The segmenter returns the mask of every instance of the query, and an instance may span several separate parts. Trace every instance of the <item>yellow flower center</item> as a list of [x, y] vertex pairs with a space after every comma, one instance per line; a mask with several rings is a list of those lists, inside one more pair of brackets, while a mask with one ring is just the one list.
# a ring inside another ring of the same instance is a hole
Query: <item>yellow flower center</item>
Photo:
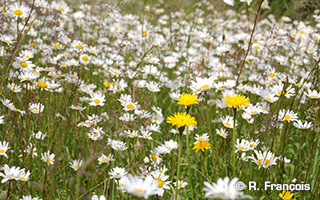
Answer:
[[275, 77], [275, 74], [273, 73], [269, 73], [269, 77], [271, 78]]
[[281, 90], [279, 91], [278, 92], [279, 97], [282, 93], [282, 95], [287, 95], [287, 92], [285, 92]]
[[153, 154], [152, 156], [152, 160], [155, 161], [157, 160], [157, 155]]
[[290, 120], [291, 118], [291, 116], [287, 115], [285, 115], [284, 118], [286, 120]]
[[20, 10], [15, 10], [14, 13], [15, 15], [20, 16], [24, 13]]
[[2, 150], [1, 148], [0, 153], [5, 153], [6, 152], [3, 148]]
[[50, 163], [49, 162], [52, 160], [50, 158], [46, 158], [46, 162]]
[[126, 107], [129, 109], [134, 109], [134, 105], [132, 104], [128, 104]]
[[143, 33], [142, 37], [146, 37], [147, 33], [146, 31], [143, 31]]
[[108, 158], [104, 158], [102, 161], [103, 163], [107, 162]]
[[183, 184], [178, 184], [178, 187], [183, 187]]
[[241, 151], [244, 151], [246, 148], [242, 146], [240, 147]]
[[26, 179], [25, 177], [20, 177], [19, 179], [23, 181], [27, 180]]
[[204, 85], [200, 87], [200, 90], [205, 89], [210, 87], [210, 85]]
[[38, 82], [38, 86], [41, 88], [47, 88], [47, 84], [44, 82]]
[[82, 49], [83, 49], [83, 46], [79, 44], [75, 46], [77, 47], [75, 48]]
[[87, 56], [83, 56], [82, 59], [84, 61], [88, 61], [89, 58]]
[[143, 191], [142, 189], [136, 189], [136, 191], [140, 193], [140, 194], [144, 192]]
[[[262, 166], [263, 165], [262, 161], [263, 163], [263, 159], [262, 159], [258, 160], [259, 167], [260, 166]], [[271, 162], [267, 159], [264, 160], [264, 164], [266, 166]]]
[[61, 47], [60, 46], [59, 44], [56, 44], [52, 47], [57, 48]]
[[100, 100], [99, 99], [95, 99], [94, 102], [94, 103], [99, 104], [100, 102]]
[[80, 167], [77, 165], [73, 168], [78, 169]]
[[227, 123], [224, 124], [228, 127], [231, 127], [231, 124], [227, 122]]
[[19, 63], [21, 64], [20, 65], [25, 68], [29, 65], [24, 61], [23, 61]]
[[163, 181], [159, 178], [155, 178], [156, 181], [157, 179], [158, 184], [158, 188], [161, 188], [163, 185]]

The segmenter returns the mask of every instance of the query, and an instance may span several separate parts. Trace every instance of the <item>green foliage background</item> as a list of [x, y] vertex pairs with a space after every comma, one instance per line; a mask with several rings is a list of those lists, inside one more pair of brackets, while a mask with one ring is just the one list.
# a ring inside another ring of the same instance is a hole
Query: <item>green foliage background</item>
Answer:
[[[320, 9], [320, 0], [268, 0], [270, 9], [262, 11], [262, 17], [265, 17], [272, 13], [278, 19], [283, 16], [287, 16], [295, 20], [310, 20], [315, 10]], [[148, 4], [156, 4], [162, 2], [164, 2], [167, 6], [165, 10], [168, 11], [180, 9], [188, 10], [192, 5], [202, 1], [196, 0], [128, 0], [124, 1], [120, 0], [109, 0], [108, 3], [121, 5], [122, 9], [121, 10], [125, 12], [137, 14], [143, 12], [143, 5]], [[247, 10], [247, 4], [238, 0], [235, 0], [234, 8], [239, 12]], [[256, 11], [261, 0], [253, 0], [249, 8]], [[223, 0], [210, 0], [211, 3], [216, 6], [225, 7]], [[101, 1], [94, 1], [90, 0], [88, 3], [98, 3]], [[106, 2], [105, 0], [100, 2]]]

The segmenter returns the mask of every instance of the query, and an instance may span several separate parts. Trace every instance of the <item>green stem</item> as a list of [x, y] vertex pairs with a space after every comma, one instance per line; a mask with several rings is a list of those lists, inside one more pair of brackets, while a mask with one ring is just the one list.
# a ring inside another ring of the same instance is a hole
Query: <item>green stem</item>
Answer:
[[113, 179], [112, 186], [112, 200], [114, 200], [114, 189], [115, 185], [114, 182], [115, 184], [115, 179]]
[[313, 169], [313, 173], [312, 174], [313, 178], [312, 178], [313, 180], [311, 185], [312, 185], [311, 189], [312, 188], [314, 188], [313, 186], [314, 186], [316, 179], [315, 180], [316, 172], [316, 167], [318, 163], [319, 152], [319, 148], [318, 147], [316, 147], [320, 145], [320, 141], [318, 136], [317, 141], [318, 139], [318, 144], [316, 144], [315, 149], [316, 149], [316, 153], [314, 161]]
[[[186, 131], [187, 141], [187, 160], [188, 172], [189, 182], [192, 183], [191, 168], [190, 152], [189, 137], [189, 135], [188, 126]], [[192, 196], [191, 194], [192, 200], [194, 199], [193, 188], [192, 186]]]
[[232, 144], [233, 145], [232, 148], [233, 153], [232, 151], [233, 163], [233, 177], [235, 177], [235, 170], [236, 166], [235, 163], [236, 159], [235, 154], [236, 154], [235, 151], [236, 135], [236, 115], [237, 111], [235, 109], [234, 112], [233, 127], [233, 131]]
[[188, 126], [186, 129], [186, 133], [187, 147], [187, 154], [188, 166], [190, 162], [190, 150], [189, 139], [189, 135]]
[[236, 85], [235, 88], [237, 88], [239, 81], [240, 76], [243, 68], [245, 64], [246, 59], [248, 55], [249, 51], [251, 47], [252, 42], [254, 33], [256, 27], [257, 21], [260, 11], [262, 4], [264, 0], [261, 0], [260, 5], [259, 3], [259, 7], [257, 11], [254, 23], [253, 30], [252, 30], [248, 46], [245, 56], [241, 65], [239, 73], [236, 81]]
[[181, 138], [183, 133], [179, 133], [178, 141], [179, 145], [178, 161], [177, 172], [177, 179], [176, 190], [175, 199], [177, 200], [179, 190], [178, 186], [178, 182], [180, 179], [180, 168], [181, 152], [181, 146], [182, 146], [181, 142]]

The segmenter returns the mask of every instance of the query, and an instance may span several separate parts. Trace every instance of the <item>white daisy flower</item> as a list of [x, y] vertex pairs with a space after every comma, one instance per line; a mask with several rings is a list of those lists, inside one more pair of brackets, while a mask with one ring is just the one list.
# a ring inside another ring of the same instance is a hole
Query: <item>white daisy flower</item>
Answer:
[[124, 189], [129, 193], [135, 196], [147, 199], [149, 198], [149, 196], [154, 195], [157, 193], [155, 192], [158, 186], [157, 182], [155, 182], [153, 178], [149, 176], [148, 176], [145, 178], [144, 179], [137, 176], [128, 175], [128, 182], [124, 185]]
[[55, 154], [52, 153], [51, 155], [49, 151], [42, 153], [41, 154], [41, 160], [49, 165], [53, 165]]
[[69, 162], [71, 168], [75, 170], [76, 172], [82, 165], [83, 161], [81, 160], [74, 160], [71, 162]]
[[225, 177], [224, 179], [220, 178], [218, 179], [217, 183], [210, 184], [209, 182], [204, 182], [205, 187], [206, 186], [203, 190], [206, 192], [205, 195], [206, 198], [210, 198], [227, 200], [234, 199], [243, 199], [247, 198], [252, 199], [252, 197], [248, 195], [244, 195], [243, 192], [237, 189], [236, 184], [238, 183], [239, 179], [235, 177], [230, 181], [229, 177]]
[[249, 157], [254, 161], [252, 162], [254, 162], [259, 166], [259, 170], [261, 167], [266, 168], [270, 167], [271, 165], [275, 165], [277, 164], [276, 161], [278, 158], [279, 157], [275, 157], [274, 153], [273, 153], [269, 151], [264, 151], [263, 154], [260, 150], [259, 152], [255, 150], [254, 151], [257, 157], [256, 159], [254, 156]]
[[9, 148], [10, 150], [9, 143], [5, 141], [1, 142], [0, 143], [0, 155], [2, 155], [6, 157], [7, 159], [8, 157], [6, 153]]
[[311, 128], [313, 124], [311, 123], [313, 122], [309, 122], [305, 121], [304, 123], [300, 120], [296, 120], [293, 124], [296, 128], [301, 129], [307, 129]]
[[100, 94], [96, 93], [90, 95], [91, 97], [91, 103], [90, 101], [89, 105], [94, 106], [104, 106], [105, 99], [105, 95]]

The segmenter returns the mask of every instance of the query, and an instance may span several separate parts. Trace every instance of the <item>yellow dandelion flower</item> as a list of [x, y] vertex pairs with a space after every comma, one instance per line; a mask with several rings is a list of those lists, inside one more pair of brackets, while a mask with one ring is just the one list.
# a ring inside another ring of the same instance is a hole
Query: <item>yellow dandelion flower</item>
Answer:
[[279, 197], [284, 200], [291, 200], [294, 194], [294, 193], [289, 192], [291, 191], [283, 190], [285, 191], [281, 191], [283, 192], [279, 194]]
[[230, 96], [225, 97], [224, 100], [225, 100], [224, 102], [228, 104], [228, 107], [232, 107], [238, 111], [241, 106], [248, 106], [248, 102], [249, 104], [250, 102], [249, 98], [247, 98], [244, 96], [239, 94], [238, 96], [238, 94], [234, 94], [232, 97]]
[[200, 150], [204, 152], [204, 149], [208, 149], [211, 148], [211, 145], [209, 141], [207, 140], [203, 141], [198, 141], [195, 143], [194, 144], [194, 148], [192, 149], [196, 149], [196, 153], [199, 149]]
[[195, 95], [191, 94], [182, 94], [184, 95], [180, 95], [180, 97], [177, 97], [177, 98], [179, 102], [176, 104], [184, 105], [186, 110], [188, 106], [195, 104], [199, 104], [198, 102], [199, 100]]
[[113, 85], [113, 82], [104, 82], [103, 84], [106, 88], [110, 88], [111, 85]]
[[186, 126], [196, 126], [197, 124], [197, 123], [194, 117], [191, 116], [185, 112], [183, 113], [175, 113], [174, 115], [167, 118], [167, 123], [172, 123], [170, 124], [177, 125], [178, 127], [178, 128]]

